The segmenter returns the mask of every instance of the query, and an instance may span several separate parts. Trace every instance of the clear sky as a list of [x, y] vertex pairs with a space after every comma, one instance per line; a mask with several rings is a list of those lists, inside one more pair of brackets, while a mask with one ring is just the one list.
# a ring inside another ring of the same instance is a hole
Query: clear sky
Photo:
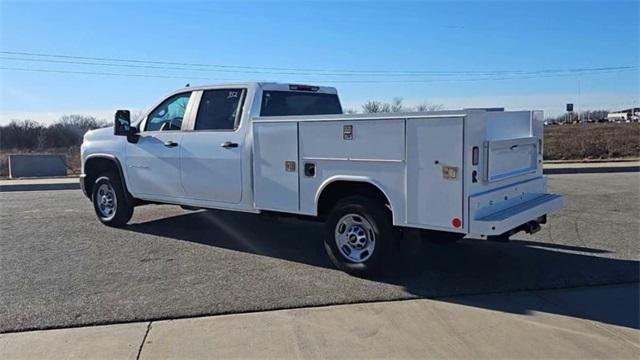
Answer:
[[[400, 96], [408, 106], [425, 101], [444, 104], [448, 108], [488, 106], [505, 106], [510, 109], [541, 109], [552, 115], [560, 114], [566, 102], [575, 102], [578, 109], [595, 108], [617, 109], [639, 105], [639, 2], [590, 1], [548, 2], [429, 1], [271, 2], [241, 1], [219, 2], [169, 1], [125, 2], [121, 1], [0, 1], [0, 123], [27, 118], [48, 122], [62, 114], [79, 113], [110, 119], [115, 108], [144, 109], [166, 93], [190, 83], [195, 85], [230, 80], [268, 80], [337, 86], [345, 107], [357, 109], [368, 99], [387, 100]], [[162, 64], [54, 57], [49, 55], [95, 58], [154, 61]], [[223, 66], [168, 65], [172, 62]]]

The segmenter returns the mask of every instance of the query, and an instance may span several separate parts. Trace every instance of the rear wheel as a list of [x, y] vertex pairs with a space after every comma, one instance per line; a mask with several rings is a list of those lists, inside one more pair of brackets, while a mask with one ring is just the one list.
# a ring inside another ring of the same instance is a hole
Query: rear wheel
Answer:
[[369, 275], [380, 271], [388, 261], [393, 254], [399, 234], [392, 224], [390, 211], [382, 204], [363, 196], [352, 196], [339, 201], [330, 212], [326, 224], [327, 233], [325, 240], [325, 248], [329, 256], [336, 267], [348, 273], [359, 276]]
[[127, 197], [121, 182], [119, 176], [113, 173], [106, 173], [96, 179], [92, 189], [92, 200], [95, 212], [99, 220], [106, 225], [115, 227], [124, 225], [131, 219], [133, 212], [133, 206]]

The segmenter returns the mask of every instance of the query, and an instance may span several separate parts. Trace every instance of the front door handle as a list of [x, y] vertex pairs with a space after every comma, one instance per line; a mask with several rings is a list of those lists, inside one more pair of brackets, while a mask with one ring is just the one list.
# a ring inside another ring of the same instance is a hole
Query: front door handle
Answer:
[[169, 141], [171, 140], [164, 142], [163, 146], [164, 145], [166, 147], [174, 147], [178, 146], [178, 143], [173, 141]]
[[239, 144], [228, 141], [226, 141], [220, 145], [224, 148], [237, 148]]

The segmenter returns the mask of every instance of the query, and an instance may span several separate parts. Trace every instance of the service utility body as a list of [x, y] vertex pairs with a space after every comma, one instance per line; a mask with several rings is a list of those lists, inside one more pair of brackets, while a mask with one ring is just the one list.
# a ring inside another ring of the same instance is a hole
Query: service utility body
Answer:
[[165, 97], [132, 124], [128, 110], [117, 110], [113, 127], [87, 132], [82, 145], [82, 190], [93, 203], [99, 221], [111, 226], [122, 226], [130, 220], [135, 206], [146, 204], [176, 204], [188, 209], [215, 209], [313, 218], [326, 222], [325, 249], [336, 266], [352, 274], [364, 275], [381, 269], [396, 245], [409, 233], [438, 242], [454, 241], [468, 235], [502, 242], [518, 231], [535, 232], [545, 223], [547, 214], [563, 207], [563, 197], [548, 193], [542, 170], [543, 116], [542, 111], [498, 111], [477, 109], [412, 113], [343, 114], [336, 90], [330, 87], [258, 82], [248, 82], [183, 88]]

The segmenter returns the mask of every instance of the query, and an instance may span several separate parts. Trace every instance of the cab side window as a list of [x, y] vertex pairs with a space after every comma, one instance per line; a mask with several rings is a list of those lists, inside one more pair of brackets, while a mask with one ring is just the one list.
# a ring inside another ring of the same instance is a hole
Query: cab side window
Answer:
[[199, 107], [195, 124], [195, 130], [235, 130], [238, 126], [240, 115], [245, 94], [245, 89], [218, 89], [216, 90], [208, 90], [203, 92]]
[[177, 131], [181, 130], [183, 118], [192, 92], [188, 92], [175, 95], [166, 100], [155, 109], [149, 116], [145, 126], [145, 131]]

